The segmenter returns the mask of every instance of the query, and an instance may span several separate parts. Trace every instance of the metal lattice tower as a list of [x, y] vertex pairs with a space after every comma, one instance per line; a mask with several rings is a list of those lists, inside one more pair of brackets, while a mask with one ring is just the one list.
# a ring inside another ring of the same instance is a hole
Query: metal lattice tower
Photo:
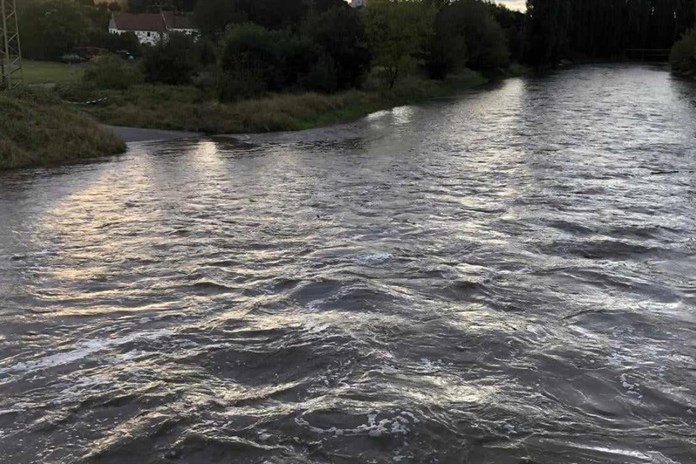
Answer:
[[16, 0], [0, 0], [0, 89], [10, 89], [20, 84], [23, 79], [23, 74], [20, 42], [18, 20], [16, 5]]

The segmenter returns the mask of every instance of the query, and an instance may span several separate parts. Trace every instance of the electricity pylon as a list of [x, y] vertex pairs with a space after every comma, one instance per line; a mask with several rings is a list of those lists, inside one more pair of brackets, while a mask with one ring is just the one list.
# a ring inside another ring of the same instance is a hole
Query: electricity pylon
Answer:
[[16, 0], [0, 0], [0, 89], [10, 89], [20, 84], [23, 79], [23, 75], [20, 38], [16, 5]]

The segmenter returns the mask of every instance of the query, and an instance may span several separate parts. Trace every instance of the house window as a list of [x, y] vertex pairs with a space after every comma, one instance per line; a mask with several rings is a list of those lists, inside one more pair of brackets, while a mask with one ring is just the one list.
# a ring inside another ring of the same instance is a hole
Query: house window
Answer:
[[151, 37], [151, 32], [147, 32], [147, 37]]

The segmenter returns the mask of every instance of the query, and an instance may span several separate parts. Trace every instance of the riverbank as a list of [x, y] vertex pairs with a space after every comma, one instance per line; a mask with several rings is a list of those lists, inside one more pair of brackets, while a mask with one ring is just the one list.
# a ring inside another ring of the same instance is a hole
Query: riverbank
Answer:
[[210, 134], [227, 134], [257, 132], [295, 131], [354, 121], [373, 112], [407, 104], [413, 104], [429, 99], [449, 96], [487, 83], [488, 79], [476, 72], [468, 71], [457, 76], [441, 81], [428, 80], [420, 78], [406, 78], [391, 90], [352, 90], [331, 95], [312, 93], [273, 95], [257, 99], [225, 104], [205, 97], [201, 91], [193, 87], [153, 85], [137, 85], [125, 91], [109, 91], [99, 94], [107, 99], [104, 105], [86, 107], [82, 109], [103, 124], [139, 128], [200, 132]]
[[0, 170], [64, 163], [93, 157], [113, 155], [126, 151], [126, 144], [109, 131], [103, 129], [88, 116], [65, 105], [54, 95], [47, 91], [35, 90], [23, 90], [0, 93], [0, 106], [2, 113], [0, 120]]

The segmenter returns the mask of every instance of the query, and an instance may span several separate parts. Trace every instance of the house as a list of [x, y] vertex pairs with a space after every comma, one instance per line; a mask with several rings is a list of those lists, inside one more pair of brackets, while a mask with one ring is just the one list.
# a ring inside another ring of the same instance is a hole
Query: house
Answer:
[[182, 33], [189, 35], [197, 35], [198, 31], [194, 24], [191, 16], [187, 15], [179, 15], [169, 11], [158, 13], [148, 13], [140, 14], [117, 12], [113, 12], [111, 18], [109, 25], [109, 33], [116, 34], [121, 34], [133, 31], [142, 45], [155, 45], [169, 34], [173, 32]]

